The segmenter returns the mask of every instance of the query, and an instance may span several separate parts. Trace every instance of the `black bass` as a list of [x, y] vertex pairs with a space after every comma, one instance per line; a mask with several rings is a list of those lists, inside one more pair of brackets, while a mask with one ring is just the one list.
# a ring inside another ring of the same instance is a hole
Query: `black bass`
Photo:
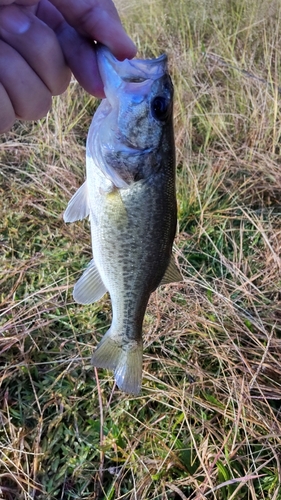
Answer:
[[117, 386], [125, 392], [136, 394], [140, 393], [142, 376], [142, 326], [145, 312], [150, 295], [159, 285], [183, 279], [172, 257], [172, 247], [176, 229], [177, 217], [175, 182], [175, 151], [173, 129], [173, 86], [168, 72], [166, 54], [151, 60], [127, 60], [120, 62], [103, 46], [98, 51], [98, 62], [106, 97], [101, 103], [94, 116], [87, 139], [87, 171], [86, 180], [70, 201], [64, 215], [64, 221], [71, 222], [90, 216], [93, 258], [74, 288], [73, 296], [77, 303], [87, 304], [97, 301], [108, 291], [112, 302], [112, 325], [98, 345], [92, 357], [93, 366], [113, 369]]

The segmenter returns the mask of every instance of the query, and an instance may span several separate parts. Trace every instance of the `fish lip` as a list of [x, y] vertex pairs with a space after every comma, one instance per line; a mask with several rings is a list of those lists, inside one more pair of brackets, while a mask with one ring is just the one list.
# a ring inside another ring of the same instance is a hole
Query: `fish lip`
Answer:
[[98, 58], [99, 58], [101, 54], [109, 60], [117, 64], [121, 64], [121, 65], [126, 61], [128, 61], [134, 65], [134, 63], [138, 63], [137, 64], [145, 62], [145, 64], [149, 64], [151, 65], [158, 64], [162, 62], [166, 62], [168, 58], [166, 54], [164, 53], [157, 57], [158, 58], [142, 59], [138, 58], [130, 59], [118, 60], [107, 47], [101, 44], [97, 44], [97, 48], [96, 51]]

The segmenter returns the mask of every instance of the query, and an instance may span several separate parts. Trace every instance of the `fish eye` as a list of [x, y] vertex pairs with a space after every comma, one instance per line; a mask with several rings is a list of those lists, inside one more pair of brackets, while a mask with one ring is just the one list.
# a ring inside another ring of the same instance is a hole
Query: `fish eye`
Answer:
[[153, 118], [160, 121], [165, 121], [168, 117], [170, 113], [170, 100], [169, 100], [163, 96], [156, 96], [153, 100], [151, 104], [151, 110]]

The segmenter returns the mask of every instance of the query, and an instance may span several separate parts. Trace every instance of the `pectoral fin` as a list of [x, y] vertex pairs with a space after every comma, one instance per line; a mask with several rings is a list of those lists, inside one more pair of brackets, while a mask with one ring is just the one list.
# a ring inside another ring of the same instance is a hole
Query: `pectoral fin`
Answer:
[[96, 267], [94, 260], [92, 260], [82, 275], [77, 282], [74, 287], [73, 293], [73, 297], [76, 302], [82, 304], [89, 304], [98, 301], [107, 291], [104, 285], [100, 275]]
[[90, 211], [88, 201], [88, 197], [87, 182], [85, 181], [82, 186], [78, 189], [69, 202], [66, 210], [63, 217], [65, 222], [72, 222], [83, 219], [89, 215]]
[[162, 279], [159, 286], [162, 285], [175, 282], [183, 281], [183, 278], [179, 270], [176, 265], [173, 255], [172, 254], [170, 261], [163, 278]]

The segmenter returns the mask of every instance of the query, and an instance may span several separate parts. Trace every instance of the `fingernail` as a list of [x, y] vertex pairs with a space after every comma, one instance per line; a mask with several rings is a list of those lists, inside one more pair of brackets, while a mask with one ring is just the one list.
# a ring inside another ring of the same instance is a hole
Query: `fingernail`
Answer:
[[26, 32], [30, 26], [30, 19], [22, 10], [14, 6], [10, 6], [5, 8], [1, 8], [0, 17], [0, 26], [7, 31], [14, 34], [22, 34]]

